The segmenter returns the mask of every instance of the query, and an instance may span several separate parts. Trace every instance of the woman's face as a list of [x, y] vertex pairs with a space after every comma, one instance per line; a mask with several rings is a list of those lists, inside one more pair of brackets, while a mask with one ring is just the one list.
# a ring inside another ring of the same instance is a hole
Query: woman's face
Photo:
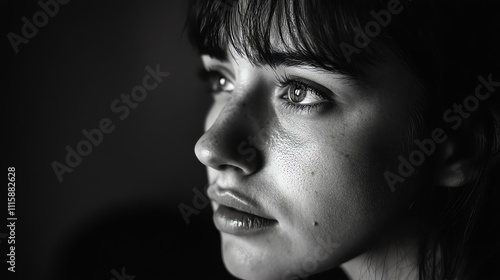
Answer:
[[223, 259], [228, 270], [237, 277], [248, 279], [284, 279], [290, 277], [301, 277], [335, 267], [367, 250], [383, 237], [389, 225], [394, 226], [413, 200], [418, 174], [414, 174], [392, 192], [384, 176], [385, 171], [397, 172], [398, 155], [407, 156], [403, 143], [408, 141], [411, 120], [410, 114], [417, 106], [420, 93], [418, 83], [398, 59], [387, 55], [385, 62], [366, 70], [370, 88], [339, 74], [308, 66], [306, 59], [296, 66], [286, 63], [275, 68], [252, 65], [247, 58], [228, 51], [228, 60], [221, 61], [203, 54], [202, 59], [205, 68], [216, 73], [211, 80], [211, 86], [214, 90], [214, 102], [206, 118], [205, 132], [196, 144], [195, 151], [200, 161], [207, 166], [210, 185], [208, 192], [214, 212], [214, 222], [221, 234]]

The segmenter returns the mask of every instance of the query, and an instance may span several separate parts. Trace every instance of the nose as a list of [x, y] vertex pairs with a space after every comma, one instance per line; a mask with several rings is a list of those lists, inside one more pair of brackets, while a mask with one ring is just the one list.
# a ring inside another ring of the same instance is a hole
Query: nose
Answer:
[[249, 175], [254, 173], [260, 168], [261, 160], [261, 154], [258, 148], [250, 139], [255, 126], [255, 121], [249, 117], [244, 105], [235, 105], [230, 108], [224, 108], [211, 126], [202, 136], [197, 142], [195, 146], [195, 153], [198, 159], [205, 165], [219, 171], [233, 171], [245, 175]]

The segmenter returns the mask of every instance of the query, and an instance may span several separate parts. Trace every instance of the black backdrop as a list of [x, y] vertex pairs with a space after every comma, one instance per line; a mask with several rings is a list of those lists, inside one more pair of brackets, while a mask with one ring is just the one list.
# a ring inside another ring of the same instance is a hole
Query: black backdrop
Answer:
[[[126, 279], [125, 274], [139, 279], [173, 279], [199, 275], [228, 278], [221, 261], [218, 235], [211, 222], [211, 211], [209, 207], [190, 217], [190, 225], [186, 224], [178, 209], [180, 202], [192, 206], [193, 188], [202, 188], [206, 181], [204, 169], [193, 154], [194, 146], [203, 129], [203, 119], [210, 101], [196, 75], [200, 60], [183, 35], [185, 1], [160, 0], [114, 1], [70, 1], [66, 4], [58, 4], [58, 12], [52, 5], [52, 15], [44, 19], [40, 12], [44, 9], [35, 1], [4, 1], [2, 6], [4, 58], [3, 63], [3, 109], [4, 168], [15, 166], [16, 173], [16, 273], [5, 273], [13, 279]], [[90, 131], [99, 127], [100, 120], [109, 118], [116, 129], [102, 137], [102, 141], [76, 165], [71, 172], [64, 173], [60, 182], [52, 165], [55, 161], [66, 165], [67, 145], [76, 150], [79, 142], [87, 139], [82, 130]], [[117, 98], [122, 106], [121, 94], [130, 94], [133, 88], [142, 84], [148, 66], [170, 74], [121, 120], [122, 113], [112, 112], [111, 105]], [[23, 36], [23, 16], [32, 23], [34, 14], [40, 26], [35, 35], [33, 30], [25, 30], [30, 38]], [[1, 259], [5, 260], [7, 252], [6, 227], [2, 226]], [[6, 207], [7, 185], [2, 193], [2, 207]], [[2, 260], [2, 275], [7, 271], [7, 264]]]

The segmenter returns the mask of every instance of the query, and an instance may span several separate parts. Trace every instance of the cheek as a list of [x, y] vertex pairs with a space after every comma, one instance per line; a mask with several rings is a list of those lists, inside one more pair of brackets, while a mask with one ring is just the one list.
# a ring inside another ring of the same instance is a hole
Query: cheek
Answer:
[[394, 195], [391, 191], [383, 175], [393, 164], [398, 154], [402, 153], [402, 142], [407, 122], [403, 117], [395, 118], [388, 114], [381, 114], [374, 105], [364, 107], [341, 120], [332, 118], [332, 121], [315, 125], [294, 125], [302, 130], [280, 129], [271, 147], [273, 153], [270, 157], [271, 172], [278, 183], [280, 195], [291, 214], [283, 215], [283, 226], [294, 234], [294, 238], [301, 240], [310, 248], [315, 248], [309, 244], [318, 238], [330, 238], [344, 245], [338, 251], [351, 251], [375, 236], [392, 220], [401, 212], [400, 208], [409, 203], [409, 199]]

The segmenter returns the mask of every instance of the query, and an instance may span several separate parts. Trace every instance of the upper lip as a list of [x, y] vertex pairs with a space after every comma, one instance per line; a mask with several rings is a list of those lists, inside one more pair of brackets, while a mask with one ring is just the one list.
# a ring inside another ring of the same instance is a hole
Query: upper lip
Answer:
[[233, 189], [223, 188], [217, 184], [213, 184], [208, 187], [207, 192], [209, 198], [213, 201], [220, 205], [233, 208], [240, 211], [249, 213], [253, 215], [262, 217], [271, 220], [276, 220], [267, 213], [262, 208], [256, 201], [248, 197]]

